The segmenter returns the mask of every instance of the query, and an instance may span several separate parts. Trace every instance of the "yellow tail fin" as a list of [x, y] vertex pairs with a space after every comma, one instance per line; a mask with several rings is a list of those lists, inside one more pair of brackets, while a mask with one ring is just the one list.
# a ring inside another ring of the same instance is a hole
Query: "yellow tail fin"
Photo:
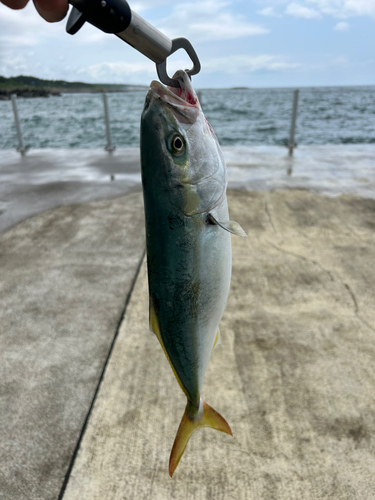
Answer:
[[194, 432], [200, 427], [209, 427], [231, 435], [233, 435], [229, 425], [223, 417], [214, 409], [202, 400], [200, 400], [200, 407], [197, 413], [191, 417], [192, 409], [191, 403], [188, 401], [184, 414], [177, 432], [170, 456], [169, 469], [170, 478], [172, 476], [185, 450], [187, 443]]

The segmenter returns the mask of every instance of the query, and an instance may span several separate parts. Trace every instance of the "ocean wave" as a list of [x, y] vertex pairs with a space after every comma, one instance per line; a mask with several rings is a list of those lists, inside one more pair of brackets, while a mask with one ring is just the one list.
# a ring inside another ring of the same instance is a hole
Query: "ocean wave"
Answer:
[[[201, 90], [201, 100], [204, 111], [222, 145], [288, 145], [289, 136], [293, 97], [293, 89], [239, 89], [218, 90]], [[301, 88], [298, 109], [295, 142], [301, 145], [338, 144], [375, 144], [375, 87], [349, 87], [319, 88]], [[92, 148], [105, 147], [106, 137], [102, 97], [100, 94], [65, 94], [61, 97], [29, 99], [18, 99], [18, 109], [25, 144], [33, 148]], [[118, 147], [139, 147], [139, 124], [145, 96], [143, 92], [108, 94], [112, 141]], [[18, 144], [12, 109], [10, 101], [0, 101], [0, 149], [16, 148]]]

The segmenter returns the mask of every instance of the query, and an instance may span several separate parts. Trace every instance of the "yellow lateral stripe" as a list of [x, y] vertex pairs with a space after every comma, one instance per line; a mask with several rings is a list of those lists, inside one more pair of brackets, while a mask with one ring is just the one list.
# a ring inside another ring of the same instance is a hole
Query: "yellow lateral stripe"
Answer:
[[158, 321], [156, 313], [153, 305], [150, 299], [150, 309], [149, 313], [150, 323], [150, 327], [157, 337], [163, 349], [165, 355], [169, 363], [178, 382], [182, 390], [185, 394], [189, 400], [189, 395], [186, 389], [183, 385], [170, 359], [166, 349], [163, 342], [161, 335]]

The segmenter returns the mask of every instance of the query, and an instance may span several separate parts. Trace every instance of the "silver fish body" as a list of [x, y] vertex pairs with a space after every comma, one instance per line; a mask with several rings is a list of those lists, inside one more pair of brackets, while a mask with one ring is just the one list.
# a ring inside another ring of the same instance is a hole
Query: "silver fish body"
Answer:
[[158, 337], [178, 381], [189, 400], [171, 454], [170, 471], [172, 475], [191, 435], [199, 426], [210, 426], [231, 434], [229, 426], [218, 413], [201, 400], [201, 388], [211, 353], [219, 334], [218, 326], [224, 310], [229, 292], [231, 272], [231, 247], [230, 232], [240, 231], [229, 218], [226, 196], [226, 167], [218, 142], [202, 111], [188, 77], [185, 72], [181, 71], [174, 76], [180, 78], [182, 90], [167, 89], [157, 82], [152, 82], [146, 100], [141, 122], [141, 161], [146, 223], [146, 235], [150, 309], [150, 327]]

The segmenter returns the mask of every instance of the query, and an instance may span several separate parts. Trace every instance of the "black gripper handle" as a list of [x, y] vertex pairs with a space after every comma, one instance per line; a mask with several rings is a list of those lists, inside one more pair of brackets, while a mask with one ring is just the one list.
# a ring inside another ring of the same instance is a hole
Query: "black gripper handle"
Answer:
[[67, 22], [66, 31], [70, 34], [75, 34], [83, 25], [86, 21], [103, 31], [103, 32], [116, 34], [125, 30], [129, 25], [131, 21], [131, 10], [126, 0], [69, 0], [73, 7]]

